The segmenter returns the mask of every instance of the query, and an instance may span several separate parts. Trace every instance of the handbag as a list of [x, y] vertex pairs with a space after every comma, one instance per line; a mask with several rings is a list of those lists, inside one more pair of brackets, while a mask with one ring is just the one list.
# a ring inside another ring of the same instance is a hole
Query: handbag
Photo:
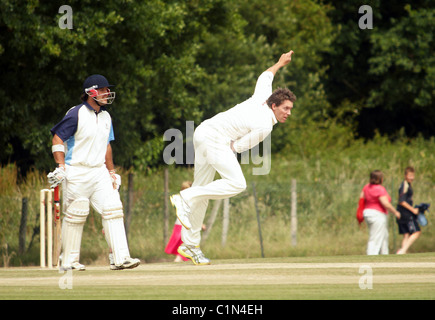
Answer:
[[425, 226], [429, 223], [428, 222], [426, 218], [424, 213], [419, 213], [417, 216], [417, 221], [420, 226]]
[[416, 219], [419, 225], [422, 226], [426, 226], [428, 223], [425, 213], [426, 211], [429, 212], [428, 207], [429, 209], [430, 205], [429, 203], [419, 203], [421, 204], [414, 206], [419, 209], [419, 212]]
[[365, 203], [365, 199], [360, 197], [357, 210], [356, 214], [356, 218], [357, 218], [359, 224], [361, 224], [364, 220], [363, 212]]

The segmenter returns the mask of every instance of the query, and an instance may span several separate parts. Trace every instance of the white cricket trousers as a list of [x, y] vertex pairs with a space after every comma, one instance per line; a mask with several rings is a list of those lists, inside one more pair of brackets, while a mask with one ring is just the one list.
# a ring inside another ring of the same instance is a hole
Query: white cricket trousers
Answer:
[[122, 206], [119, 196], [113, 188], [110, 176], [106, 167], [104, 166], [92, 168], [81, 166], [68, 166], [66, 171], [67, 177], [64, 187], [64, 208], [67, 208], [71, 203], [73, 201], [81, 197], [89, 199], [92, 206], [99, 214], [102, 214], [105, 204], [109, 201], [119, 203], [119, 206]]
[[[209, 200], [225, 199], [236, 195], [242, 192], [246, 189], [246, 181], [235, 153], [232, 151], [230, 146], [231, 140], [218, 133], [212, 128], [204, 124], [200, 124], [196, 129], [193, 138], [193, 142], [195, 151], [194, 174], [194, 180], [191, 187], [180, 192], [181, 196], [191, 209], [191, 213], [189, 217], [192, 228], [189, 230], [182, 228], [181, 237], [184, 244], [198, 246], [200, 245], [201, 235], [201, 229]], [[216, 172], [220, 174], [220, 179], [214, 180]]]
[[381, 212], [377, 210], [371, 209], [366, 209], [362, 212], [369, 229], [369, 238], [367, 246], [367, 255], [371, 255], [388, 254], [389, 250], [388, 245], [389, 245], [388, 236], [389, 238], [388, 229], [388, 225], [387, 214]]
[[[110, 175], [105, 165], [99, 167], [67, 166], [66, 172], [67, 176], [64, 182], [64, 196], [63, 207], [65, 211], [76, 199], [85, 198], [89, 200], [90, 204], [102, 217], [102, 223], [106, 240], [113, 255], [115, 265], [121, 265], [124, 261], [126, 257], [130, 257], [124, 224], [122, 204], [119, 193], [113, 187]], [[63, 229], [69, 237], [67, 241], [71, 242], [73, 247], [71, 251], [73, 254], [72, 260], [64, 262], [67, 265], [74, 260], [78, 261], [80, 250], [81, 240], [84, 220], [79, 229], [70, 231], [72, 227], [68, 224], [63, 223]], [[64, 255], [70, 257], [70, 251]], [[71, 249], [65, 247], [65, 252]], [[86, 219], [87, 215], [82, 218]]]

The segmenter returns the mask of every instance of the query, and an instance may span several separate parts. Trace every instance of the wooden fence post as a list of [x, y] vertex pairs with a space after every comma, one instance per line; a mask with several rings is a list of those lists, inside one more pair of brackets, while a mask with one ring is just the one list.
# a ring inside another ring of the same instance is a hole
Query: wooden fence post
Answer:
[[216, 218], [221, 205], [223, 201], [222, 199], [219, 199], [214, 201], [214, 205], [212, 209], [211, 213], [206, 226], [206, 229], [203, 234], [200, 241], [205, 242], [208, 237], [210, 233]]
[[28, 198], [24, 197], [26, 198], [22, 198], [22, 209], [20, 226], [19, 233], [19, 253], [20, 255], [24, 254], [25, 250], [26, 234], [27, 219], [28, 213]]
[[[396, 219], [394, 214], [391, 214], [391, 232], [393, 235], [392, 239], [393, 245], [393, 249], [392, 247], [394, 254], [397, 250], [396, 241], [396, 232], [398, 232], [396, 229]], [[391, 196], [391, 203], [395, 203], [395, 193], [393, 192]], [[393, 178], [391, 190], [395, 190], [395, 182]]]
[[261, 251], [261, 255], [263, 259], [264, 257], [263, 241], [262, 236], [261, 227], [259, 211], [257, 202], [257, 198], [255, 186], [255, 183], [252, 183], [254, 199], [255, 201], [255, 205], [257, 220], [259, 235]]
[[297, 196], [296, 179], [292, 179], [291, 182], [291, 240], [292, 246], [296, 246], [297, 244]]
[[131, 223], [132, 215], [133, 201], [134, 189], [133, 182], [134, 177], [133, 173], [129, 173], [128, 176], [127, 197], [127, 203], [125, 215], [126, 215], [125, 222], [125, 223], [126, 234], [128, 238], [129, 228]]
[[166, 245], [168, 240], [169, 220], [169, 174], [168, 167], [165, 167], [164, 174], [164, 222], [163, 239], [163, 243], [165, 247]]
[[227, 198], [223, 200], [223, 217], [222, 236], [222, 246], [223, 248], [226, 244], [227, 235], [229, 227], [229, 198]]

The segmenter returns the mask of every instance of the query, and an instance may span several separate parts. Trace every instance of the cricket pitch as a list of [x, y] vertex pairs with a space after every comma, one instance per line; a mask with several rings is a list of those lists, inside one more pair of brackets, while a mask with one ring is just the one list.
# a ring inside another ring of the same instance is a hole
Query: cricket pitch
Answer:
[[332, 299], [336, 300], [383, 299], [422, 299], [431, 300], [435, 298], [435, 253], [400, 256], [395, 255], [370, 257], [366, 256], [349, 256], [256, 259], [236, 260], [217, 260], [206, 266], [196, 266], [189, 262], [181, 263], [158, 263], [142, 264], [133, 270], [110, 271], [107, 266], [87, 266], [87, 271], [75, 271], [63, 272], [35, 267], [7, 268], [0, 270], [0, 299], [5, 300], [23, 299], [38, 300], [72, 299], [163, 300], [289, 300]]

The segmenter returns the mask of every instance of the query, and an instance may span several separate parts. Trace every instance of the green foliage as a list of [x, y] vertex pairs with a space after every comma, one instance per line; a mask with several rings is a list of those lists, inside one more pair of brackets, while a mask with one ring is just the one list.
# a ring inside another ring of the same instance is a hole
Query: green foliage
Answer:
[[[373, 57], [369, 59], [370, 67], [369, 73], [380, 79], [380, 86], [371, 90], [367, 105], [371, 107], [381, 106], [386, 111], [393, 111], [404, 117], [410, 113], [419, 113], [421, 120], [415, 124], [421, 128], [434, 127], [435, 114], [433, 109], [435, 93], [435, 58], [433, 54], [435, 50], [435, 9], [421, 8], [417, 10], [412, 10], [410, 4], [405, 7], [409, 15], [400, 19], [391, 19], [392, 28], [378, 33], [374, 33], [371, 37]], [[418, 128], [410, 128], [411, 133], [419, 132]]]
[[332, 44], [333, 50], [324, 55], [324, 62], [330, 65], [324, 81], [327, 92], [327, 98], [332, 107], [327, 111], [330, 116], [338, 118], [343, 123], [354, 127], [358, 135], [367, 138], [373, 138], [377, 131], [394, 137], [401, 128], [405, 128], [406, 135], [414, 137], [421, 133], [427, 138], [434, 135], [433, 110], [435, 92], [433, 70], [434, 34], [434, 2], [424, 0], [411, 2], [406, 0], [392, 2], [370, 1], [366, 4], [371, 5], [373, 12], [373, 29], [359, 29], [358, 22], [362, 15], [357, 13], [362, 2], [353, 1], [329, 1], [334, 7], [330, 14], [336, 34]]
[[60, 2], [28, 2], [23, 6], [20, 1], [1, 0], [0, 4], [1, 16], [0, 52], [2, 73], [0, 95], [3, 113], [0, 123], [0, 147], [4, 150], [0, 159], [1, 163], [16, 162], [24, 174], [32, 165], [39, 169], [50, 170], [53, 163], [50, 151], [51, 137], [49, 129], [60, 120], [70, 107], [79, 103], [82, 83], [87, 76], [94, 73], [104, 74], [115, 86], [117, 97], [115, 103], [108, 107], [113, 119], [116, 140], [113, 144], [115, 163], [126, 168], [134, 167], [143, 170], [162, 164], [161, 152], [164, 146], [159, 142], [167, 128], [184, 129], [186, 120], [194, 121], [197, 126], [201, 121], [242, 101], [252, 94], [258, 75], [276, 61], [283, 52], [294, 48], [297, 55], [291, 71], [279, 73], [275, 86], [289, 86], [298, 94], [300, 109], [308, 115], [327, 101], [319, 79], [326, 69], [321, 66], [320, 52], [327, 52], [332, 38], [332, 27], [326, 14], [331, 8], [313, 1], [296, 1], [289, 4], [285, 1], [269, 2], [264, 11], [263, 2], [214, 0], [202, 1], [125, 1], [109, 0], [98, 6], [92, 1], [73, 2], [69, 4], [73, 10], [73, 29], [62, 29], [58, 27]]
[[[360, 1], [299, 1], [229, 0], [150, 1], [109, 0], [96, 6], [94, 1], [73, 1], [69, 4], [73, 10], [73, 29], [62, 29], [57, 25], [62, 14], [57, 12], [62, 2], [0, 0], [0, 65], [2, 72], [0, 83], [0, 99], [2, 110], [0, 121], [0, 160], [1, 164], [16, 163], [23, 178], [31, 167], [48, 171], [53, 167], [50, 128], [59, 121], [70, 107], [78, 103], [83, 80], [92, 73], [104, 74], [116, 87], [117, 99], [108, 109], [112, 116], [116, 140], [112, 143], [115, 163], [122, 168], [153, 172], [163, 164], [162, 155], [165, 143], [162, 139], [165, 131], [172, 128], [185, 132], [186, 121], [194, 121], [195, 127], [202, 121], [241, 102], [252, 94], [258, 75], [276, 61], [280, 54], [290, 49], [295, 51], [291, 65], [277, 73], [273, 87], [289, 87], [298, 97], [292, 117], [287, 125], [279, 125], [274, 129], [272, 143], [273, 154], [289, 148], [309, 158], [325, 146], [335, 143], [345, 146], [355, 143], [354, 137], [374, 138], [377, 133], [396, 139], [402, 135], [415, 137], [421, 134], [426, 138], [433, 136], [434, 102], [434, 7], [432, 2], [425, 0], [410, 2], [403, 0], [391, 4], [375, 0], [368, 3], [373, 9], [373, 30], [361, 30], [358, 26]], [[306, 125], [312, 130], [302, 130]]]

